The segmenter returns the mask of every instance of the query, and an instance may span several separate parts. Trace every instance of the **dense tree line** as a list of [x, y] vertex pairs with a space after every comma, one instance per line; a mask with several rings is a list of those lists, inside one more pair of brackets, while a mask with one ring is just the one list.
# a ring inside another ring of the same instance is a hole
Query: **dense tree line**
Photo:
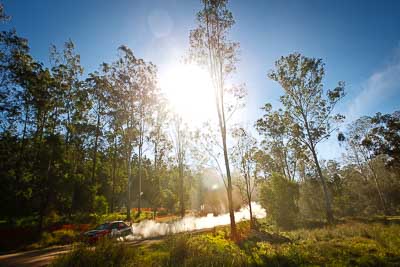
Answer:
[[133, 202], [140, 213], [144, 196], [148, 207], [165, 207], [173, 212], [180, 201], [183, 210], [188, 193], [183, 191], [183, 175], [188, 181], [193, 177], [185, 161], [182, 147], [186, 145], [180, 128], [175, 144], [168, 135], [168, 124], [173, 120], [157, 85], [157, 70], [155, 65], [135, 56], [130, 48], [121, 45], [118, 50], [118, 57], [114, 62], [101, 64], [98, 70], [86, 75], [80, 62], [80, 57], [70, 39], [61, 50], [55, 46], [50, 46], [50, 67], [38, 62], [30, 55], [28, 41], [18, 36], [15, 30], [0, 32], [1, 96], [1, 189], [2, 217], [11, 219], [31, 215], [38, 216], [39, 226], [43, 225], [43, 218], [52, 211], [69, 216], [81, 212], [96, 212], [96, 208], [105, 202], [111, 212], [126, 207], [128, 219]]
[[[254, 124], [259, 137], [252, 137], [253, 130], [239, 126], [230, 127], [228, 121], [246, 95], [243, 86], [228, 86], [226, 81], [236, 69], [238, 43], [229, 41], [228, 32], [235, 22], [225, 0], [215, 1], [203, 0], [204, 5], [198, 16], [198, 27], [190, 33], [189, 60], [207, 68], [213, 81], [217, 111], [218, 125], [205, 127], [196, 133], [190, 132], [178, 116], [171, 113], [157, 83], [157, 67], [135, 55], [129, 47], [123, 45], [118, 48], [118, 56], [113, 62], [102, 63], [96, 71], [86, 74], [80, 62], [80, 58], [71, 39], [61, 48], [51, 46], [49, 67], [35, 60], [30, 53], [28, 40], [19, 36], [14, 29], [0, 32], [0, 201], [2, 205], [0, 218], [12, 221], [23, 216], [34, 216], [42, 230], [45, 217], [54, 212], [68, 218], [80, 213], [126, 211], [127, 219], [131, 219], [131, 208], [136, 207], [139, 215], [143, 206], [150, 207], [155, 211], [161, 207], [184, 216], [185, 210], [191, 207], [199, 208], [204, 197], [204, 185], [201, 180], [212, 160], [225, 185], [233, 235], [235, 231], [233, 190], [237, 189], [243, 197], [243, 202], [250, 205], [253, 200], [260, 200], [270, 216], [278, 225], [289, 228], [305, 220], [325, 220], [332, 223], [335, 217], [398, 214], [400, 205], [400, 112], [363, 117], [348, 125], [346, 130], [338, 133], [338, 125], [343, 122], [344, 116], [334, 113], [335, 106], [345, 95], [345, 83], [341, 82], [331, 91], [322, 87], [325, 70], [322, 60], [294, 53], [279, 59], [267, 76], [282, 86], [281, 108], [275, 109], [267, 102], [263, 108], [265, 114]], [[321, 160], [318, 154], [318, 144], [335, 134], [346, 151], [341, 162]], [[0, 4], [0, 21], [9, 20]], [[189, 201], [197, 193], [199, 201], [195, 205]]]
[[[296, 53], [275, 61], [275, 68], [267, 76], [281, 84], [285, 94], [281, 98], [282, 109], [274, 110], [268, 102], [263, 109], [265, 113], [255, 124], [257, 130], [263, 136], [258, 161], [260, 175], [263, 179], [260, 184], [260, 198], [269, 213], [280, 226], [292, 227], [305, 220], [325, 219], [331, 223], [335, 217], [354, 216], [393, 215], [399, 212], [400, 175], [399, 162], [400, 122], [399, 111], [384, 115], [379, 113], [371, 117], [365, 116], [349, 124], [344, 132], [338, 132], [337, 124], [343, 121], [344, 116], [332, 113], [334, 106], [344, 95], [344, 83], [340, 82], [333, 90], [324, 90], [322, 82], [325, 72], [323, 63], [320, 59], [308, 58]], [[319, 160], [316, 145], [333, 134], [337, 136], [338, 142], [347, 149], [341, 162]]]

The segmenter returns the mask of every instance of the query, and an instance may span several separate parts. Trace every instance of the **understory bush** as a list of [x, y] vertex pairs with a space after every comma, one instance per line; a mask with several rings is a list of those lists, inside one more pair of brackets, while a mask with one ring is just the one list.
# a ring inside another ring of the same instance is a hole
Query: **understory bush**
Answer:
[[69, 253], [65, 255], [60, 256], [55, 262], [53, 262], [52, 266], [66, 266], [64, 267], [72, 266], [76, 267], [93, 266], [131, 266], [138, 258], [138, 254], [136, 250], [132, 247], [121, 244], [115, 244], [109, 240], [103, 240], [96, 245], [95, 250], [89, 246], [85, 245], [80, 245], [76, 247]]
[[180, 236], [169, 241], [170, 253], [169, 260], [166, 265], [171, 266], [247, 266], [247, 255], [233, 242], [223, 238], [219, 235], [216, 236], [208, 234], [203, 235], [189, 236]]
[[37, 242], [31, 244], [26, 248], [30, 249], [34, 249], [46, 247], [56, 245], [62, 245], [69, 244], [73, 242], [78, 240], [79, 234], [78, 232], [72, 230], [66, 229], [60, 229], [62, 230], [58, 230], [51, 232], [43, 232], [40, 238]]

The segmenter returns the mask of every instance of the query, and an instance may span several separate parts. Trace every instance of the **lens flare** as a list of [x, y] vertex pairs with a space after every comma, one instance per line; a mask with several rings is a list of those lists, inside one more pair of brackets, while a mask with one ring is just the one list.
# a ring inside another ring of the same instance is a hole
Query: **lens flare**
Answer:
[[160, 74], [160, 83], [161, 89], [166, 96], [174, 112], [181, 116], [190, 126], [198, 126], [205, 122], [210, 120], [214, 117], [215, 109], [213, 89], [211, 80], [207, 72], [198, 66], [189, 64], [177, 64], [167, 68], [165, 72]]

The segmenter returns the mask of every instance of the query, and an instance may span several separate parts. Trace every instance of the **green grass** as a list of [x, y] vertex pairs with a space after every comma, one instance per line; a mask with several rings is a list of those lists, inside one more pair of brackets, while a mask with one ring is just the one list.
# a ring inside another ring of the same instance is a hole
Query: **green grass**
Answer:
[[74, 248], [72, 252], [65, 256], [62, 256], [57, 259], [58, 260], [51, 265], [55, 266], [96, 266], [128, 266], [132, 262], [136, 262], [140, 258], [137, 250], [131, 247], [126, 246], [119, 244], [114, 244], [108, 240], [104, 240], [97, 245], [95, 250], [85, 245], [80, 245]]
[[259, 265], [284, 266], [297, 266], [301, 265], [308, 266], [396, 266], [400, 264], [400, 225], [392, 225], [356, 223], [347, 223], [340, 225], [311, 230], [299, 230], [288, 232], [282, 232], [281, 235], [286, 236], [290, 241], [283, 244], [275, 244], [267, 242], [258, 242], [251, 249], [249, 254], [253, 256], [255, 263]]
[[45, 232], [43, 233], [38, 241], [33, 243], [29, 245], [24, 248], [26, 250], [38, 249], [56, 245], [61, 245], [70, 244], [74, 242], [79, 240], [80, 233], [72, 230], [60, 229], [62, 230], [58, 230], [51, 232]]
[[209, 266], [400, 266], [400, 226], [375, 223], [370, 224], [355, 222], [351, 222], [330, 227], [326, 227], [310, 230], [302, 229], [280, 233], [276, 228], [272, 231], [264, 226], [258, 231], [248, 229], [248, 223], [240, 223], [238, 227], [241, 237], [239, 241], [235, 243], [226, 238], [230, 235], [227, 227], [218, 228], [210, 233], [193, 235], [185, 234], [171, 236], [161, 243], [147, 247], [136, 247], [128, 246], [122, 243], [102, 242], [94, 249], [84, 246], [77, 247], [70, 253], [59, 258], [52, 266]]

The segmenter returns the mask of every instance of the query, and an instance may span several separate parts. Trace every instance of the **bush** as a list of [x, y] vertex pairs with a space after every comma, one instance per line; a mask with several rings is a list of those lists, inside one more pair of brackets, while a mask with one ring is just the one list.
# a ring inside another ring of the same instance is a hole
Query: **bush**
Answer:
[[169, 241], [170, 253], [169, 261], [167, 265], [172, 266], [247, 266], [247, 258], [244, 252], [234, 243], [219, 236], [213, 236], [208, 234], [206, 235], [190, 236], [184, 235], [174, 238]]
[[95, 196], [94, 203], [94, 209], [96, 213], [97, 214], [102, 215], [107, 213], [108, 211], [108, 203], [105, 197], [101, 195], [102, 196]]
[[122, 243], [117, 243], [113, 240], [104, 239], [96, 244], [95, 248], [81, 244], [75, 247], [70, 253], [60, 256], [53, 262], [51, 266], [58, 267], [66, 267], [70, 266], [79, 267], [84, 267], [88, 266], [93, 267], [111, 266], [115, 267], [124, 266], [164, 266], [168, 261], [168, 252], [163, 249], [154, 249], [152, 250], [144, 248], [130, 246]]
[[66, 229], [60, 229], [62, 230], [58, 230], [51, 232], [43, 232], [38, 242], [33, 243], [26, 247], [26, 248], [31, 249], [37, 249], [55, 245], [62, 245], [69, 244], [75, 241], [77, 241], [78, 237], [78, 233], [72, 230]]
[[106, 215], [103, 215], [98, 223], [108, 222], [113, 221], [125, 220], [126, 218], [126, 214], [120, 213], [110, 213]]
[[285, 229], [290, 229], [294, 228], [298, 218], [298, 211], [297, 202], [299, 195], [299, 188], [297, 182], [290, 181], [285, 178], [281, 175], [276, 173], [273, 173], [269, 180], [263, 184], [262, 184], [260, 192], [260, 198], [262, 206], [266, 209], [267, 213], [276, 224], [281, 227]]
[[52, 266], [56, 266], [60, 267], [65, 266], [83, 267], [90, 266], [94, 267], [99, 266], [128, 266], [132, 262], [138, 259], [136, 250], [134, 248], [121, 244], [116, 244], [109, 240], [103, 240], [98, 243], [95, 249], [91, 249], [89, 246], [83, 245], [78, 246], [74, 248], [72, 252], [61, 256], [53, 262]]

